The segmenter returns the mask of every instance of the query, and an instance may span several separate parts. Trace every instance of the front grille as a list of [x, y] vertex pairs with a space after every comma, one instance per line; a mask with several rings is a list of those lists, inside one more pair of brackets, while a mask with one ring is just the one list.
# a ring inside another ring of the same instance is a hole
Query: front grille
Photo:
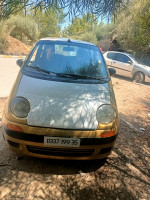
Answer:
[[41, 147], [27, 145], [26, 147], [29, 152], [37, 154], [45, 155], [54, 156], [58, 156], [73, 157], [77, 157], [90, 156], [94, 153], [94, 149], [77, 149], [61, 148], [57, 148]]

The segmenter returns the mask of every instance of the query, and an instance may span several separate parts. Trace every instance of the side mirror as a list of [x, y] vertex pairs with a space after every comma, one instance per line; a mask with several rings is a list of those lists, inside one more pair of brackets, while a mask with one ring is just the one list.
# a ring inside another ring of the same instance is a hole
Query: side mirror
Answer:
[[18, 59], [16, 62], [16, 64], [20, 67], [21, 67], [24, 61], [24, 59]]
[[112, 68], [109, 68], [109, 72], [110, 76], [113, 76], [116, 72], [116, 70]]
[[133, 64], [131, 60], [130, 59], [127, 63], [131, 65]]

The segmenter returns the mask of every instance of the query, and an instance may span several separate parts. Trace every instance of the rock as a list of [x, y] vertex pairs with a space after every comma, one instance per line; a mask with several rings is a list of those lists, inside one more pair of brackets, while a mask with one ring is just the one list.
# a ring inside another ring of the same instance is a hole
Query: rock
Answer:
[[141, 131], [145, 131], [145, 129], [144, 128], [140, 128]]

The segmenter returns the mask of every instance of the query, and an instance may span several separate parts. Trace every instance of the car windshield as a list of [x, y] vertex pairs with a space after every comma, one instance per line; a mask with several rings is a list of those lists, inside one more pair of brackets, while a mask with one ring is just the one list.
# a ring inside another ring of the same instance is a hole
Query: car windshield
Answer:
[[144, 64], [142, 62], [137, 59], [139, 58], [135, 58], [133, 55], [129, 54], [129, 56], [133, 59], [135, 63], [140, 64]]
[[31, 68], [39, 68], [50, 72], [68, 74], [77, 75], [81, 75], [82, 79], [87, 76], [99, 78], [103, 79], [107, 77], [107, 72], [104, 60], [99, 49], [96, 46], [92, 45], [81, 44], [70, 42], [48, 42], [44, 43], [39, 41], [31, 53], [26, 63], [26, 67]]

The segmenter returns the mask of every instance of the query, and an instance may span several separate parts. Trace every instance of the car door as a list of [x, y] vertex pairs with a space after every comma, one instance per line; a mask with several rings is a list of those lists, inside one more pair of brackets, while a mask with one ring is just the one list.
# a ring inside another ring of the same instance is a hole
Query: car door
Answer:
[[116, 68], [116, 74], [127, 77], [131, 77], [131, 75], [133, 67], [133, 63], [131, 59], [126, 55], [122, 53], [115, 53], [114, 60], [112, 62], [112, 66], [115, 70]]
[[[104, 59], [105, 57], [106, 64], [108, 68], [112, 68], [112, 63], [114, 62], [114, 58], [115, 54], [114, 52], [108, 52], [104, 54]], [[117, 70], [116, 71], [117, 73]]]

